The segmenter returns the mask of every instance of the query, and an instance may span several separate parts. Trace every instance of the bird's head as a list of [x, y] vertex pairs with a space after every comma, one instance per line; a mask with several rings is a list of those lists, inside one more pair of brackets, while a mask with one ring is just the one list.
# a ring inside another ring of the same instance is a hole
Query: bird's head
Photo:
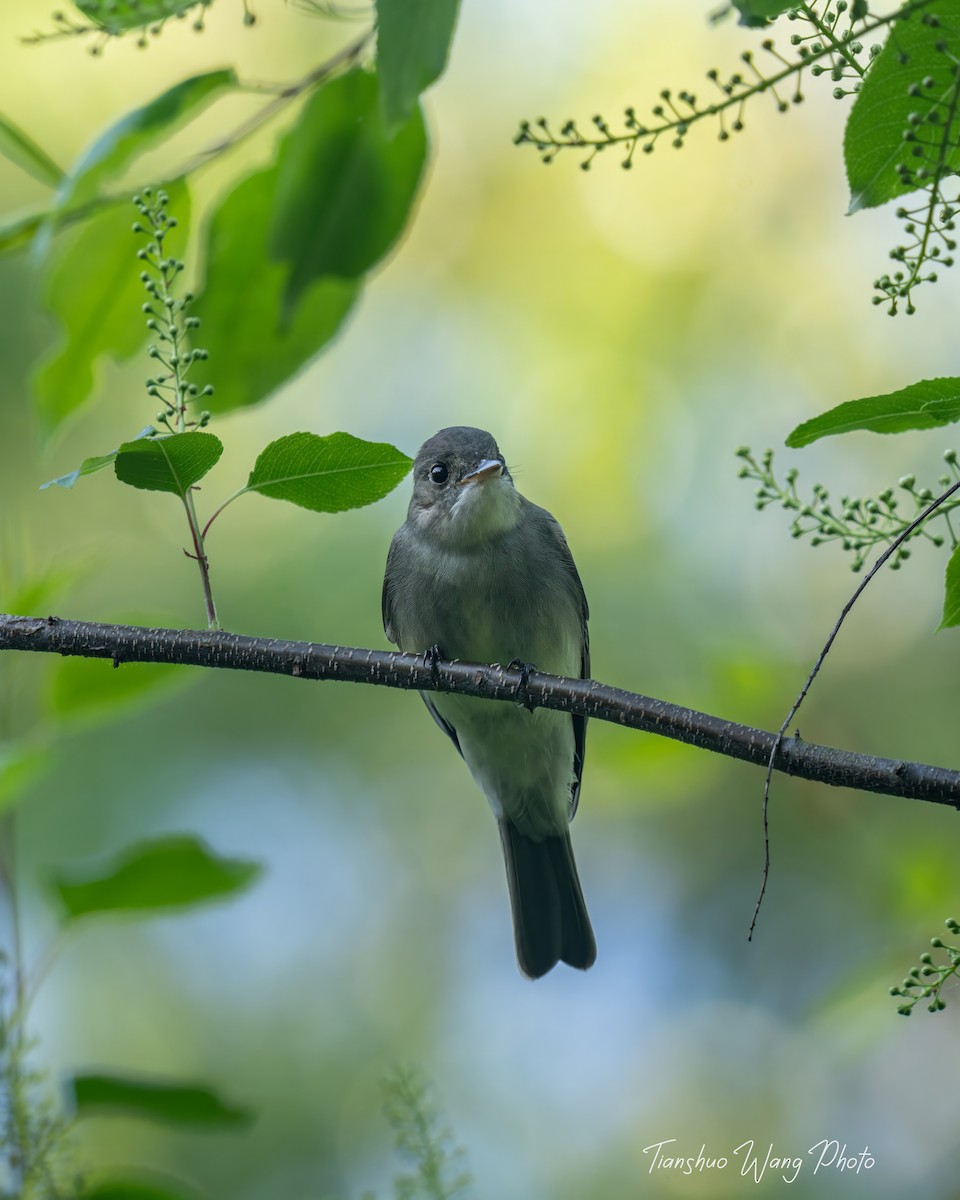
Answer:
[[496, 442], [489, 433], [472, 427], [450, 427], [440, 431], [422, 445], [415, 460], [413, 490], [407, 518], [423, 533], [450, 548], [469, 548], [493, 540], [512, 529], [518, 520], [521, 500]]

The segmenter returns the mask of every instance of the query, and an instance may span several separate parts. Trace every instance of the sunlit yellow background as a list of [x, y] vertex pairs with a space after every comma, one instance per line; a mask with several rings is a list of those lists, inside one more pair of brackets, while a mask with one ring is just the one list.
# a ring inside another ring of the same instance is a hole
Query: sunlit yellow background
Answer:
[[[17, 830], [29, 958], [39, 957], [57, 922], [43, 883], [60, 863], [103, 860], [137, 837], [195, 830], [222, 852], [265, 861], [266, 878], [241, 900], [184, 917], [90, 925], [66, 944], [33, 1009], [38, 1061], [59, 1073], [92, 1066], [205, 1079], [261, 1113], [248, 1133], [195, 1135], [103, 1118], [77, 1132], [77, 1162], [149, 1164], [232, 1200], [311, 1200], [387, 1189], [395, 1169], [378, 1081], [397, 1061], [422, 1067], [467, 1154], [478, 1199], [512, 1200], [745, 1195], [754, 1188], [736, 1172], [649, 1174], [651, 1144], [674, 1138], [677, 1154], [727, 1154], [747, 1140], [796, 1156], [826, 1137], [876, 1156], [868, 1176], [802, 1170], [790, 1196], [954, 1197], [959, 998], [950, 991], [946, 1013], [899, 1018], [887, 993], [957, 907], [958, 818], [950, 810], [777, 779], [771, 811], [773, 874], [754, 944], [745, 941], [762, 865], [760, 771], [706, 753], [593, 723], [575, 845], [600, 949], [596, 969], [526, 982], [516, 971], [498, 838], [483, 799], [415, 696], [386, 690], [184, 671], [185, 684], [151, 706], [62, 738], [55, 768], [22, 803]], [[762, 97], [747, 110], [747, 132], [723, 146], [707, 124], [624, 172], [610, 154], [585, 173], [565, 154], [549, 167], [510, 143], [519, 119], [646, 112], [663, 86], [706, 91], [706, 69], [732, 70], [756, 34], [706, 22], [711, 3], [465, 0], [448, 72], [426, 100], [434, 154], [414, 222], [333, 347], [267, 405], [214, 423], [228, 448], [198, 500], [206, 512], [243, 481], [259, 448], [282, 432], [344, 430], [413, 451], [443, 424], [473, 423], [494, 431], [524, 493], [561, 520], [590, 596], [595, 677], [767, 729], [778, 726], [854, 581], [840, 552], [790, 540], [783, 512], [754, 512], [751, 486], [737, 481], [736, 446], [778, 446], [797, 422], [840, 401], [959, 371], [956, 277], [917, 294], [918, 316], [889, 319], [868, 300], [899, 233], [891, 210], [847, 216], [840, 144], [846, 108], [809, 80], [805, 105], [783, 117]], [[28, 256], [0, 261], [0, 525], [7, 576], [63, 561], [76, 575], [58, 610], [69, 617], [203, 623], [202, 602], [175, 499], [120, 488], [105, 471], [67, 493], [36, 488], [151, 421], [146, 360], [102, 370], [102, 395], [42, 451], [29, 403], [28, 373], [54, 337]], [[240, 0], [218, 0], [202, 37], [174, 24], [145, 52], [126, 42], [93, 59], [76, 40], [24, 48], [18, 36], [51, 25], [43, 0], [7, 0], [0, 8], [0, 107], [67, 166], [108, 121], [190, 73], [234, 63], [247, 82], [295, 80], [356, 32], [275, 0], [256, 0], [257, 27], [243, 28]], [[388, 542], [405, 513], [407, 484], [376, 507], [328, 518], [248, 495], [217, 524], [208, 543], [222, 620], [233, 631], [381, 647], [380, 586]], [[798, 721], [804, 738], [863, 751], [956, 766], [957, 632], [937, 633], [945, 554], [922, 546], [905, 572], [881, 574], [852, 617]], [[933, 485], [951, 431], [888, 439], [859, 434], [777, 458], [839, 493], [879, 491], [909, 470]], [[194, 200], [201, 214], [230, 181], [268, 159], [281, 122], [195, 177]], [[261, 101], [249, 96], [224, 101], [150, 163], [168, 169], [243, 120]], [[9, 722], [19, 728], [52, 663], [20, 663]], [[40, 204], [44, 190], [0, 161], [3, 211]]]

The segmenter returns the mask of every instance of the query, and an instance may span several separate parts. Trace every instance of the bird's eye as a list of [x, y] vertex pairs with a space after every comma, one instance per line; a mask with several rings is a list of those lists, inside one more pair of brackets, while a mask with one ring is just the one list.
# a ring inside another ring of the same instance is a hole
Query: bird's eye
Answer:
[[437, 463], [431, 467], [429, 474], [431, 481], [437, 484], [442, 484], [448, 479], [448, 469], [443, 463]]

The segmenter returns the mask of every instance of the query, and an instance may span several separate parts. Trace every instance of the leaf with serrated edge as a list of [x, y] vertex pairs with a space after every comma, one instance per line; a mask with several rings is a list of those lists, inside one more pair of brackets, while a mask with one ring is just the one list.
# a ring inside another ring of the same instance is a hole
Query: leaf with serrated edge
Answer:
[[288, 435], [273, 442], [261, 452], [249, 477], [246, 490], [259, 492], [268, 497], [287, 500], [302, 507], [319, 512], [339, 512], [373, 503], [389, 493], [409, 472], [413, 460], [389, 444], [367, 442], [342, 432], [324, 436], [302, 432]]
[[105, 455], [90, 457], [82, 461], [79, 467], [64, 475], [45, 482], [41, 484], [39, 490], [45, 490], [54, 485], [66, 489], [72, 488], [80, 477], [95, 473], [113, 464], [119, 451], [114, 450]]
[[96, 914], [164, 911], [227, 898], [248, 888], [261, 874], [262, 866], [254, 861], [221, 858], [213, 853], [204, 842], [190, 835], [173, 835], [131, 845], [111, 864], [99, 871], [60, 871], [51, 882], [68, 920]]
[[[941, 24], [935, 28], [925, 23], [919, 12], [895, 23], [887, 40], [862, 83], [848, 117], [844, 138], [844, 157], [851, 196], [848, 212], [880, 205], [896, 197], [916, 190], [922, 183], [902, 181], [897, 165], [927, 165], [923, 159], [914, 159], [904, 135], [907, 130], [918, 130], [924, 139], [936, 131], [952, 141], [945, 148], [943, 167], [948, 175], [960, 168], [960, 146], [957, 142], [957, 87], [952, 56], [960, 46], [960, 0], [938, 0], [935, 12]], [[924, 118], [935, 108], [954, 113], [953, 122], [939, 121], [935, 127], [926, 123]], [[952, 43], [945, 54], [936, 48], [945, 39]], [[911, 124], [912, 113], [922, 118], [918, 127]], [[918, 96], [909, 94], [914, 84], [921, 86]], [[933, 87], [922, 87], [923, 80], [933, 80]]]
[[215, 435], [199, 431], [190, 431], [169, 436], [126, 442], [120, 446], [113, 466], [118, 480], [140, 489], [165, 492], [184, 497], [191, 486], [198, 482], [218, 461], [223, 451], [223, 445]]
[[846, 402], [797, 426], [786, 439], [786, 445], [793, 448], [803, 447], [823, 437], [859, 430], [888, 433], [928, 429], [960, 421], [960, 377], [944, 377], [915, 383], [892, 393]]
[[[39, 490], [47, 490], [53, 485], [70, 490], [80, 478], [97, 472], [114, 463], [119, 450], [114, 450], [104, 455], [89, 457], [82, 461], [79, 467], [64, 475], [48, 481], [40, 485]], [[152, 436], [157, 432], [153, 426], [146, 426], [133, 440]]]
[[953, 551], [946, 567], [944, 605], [940, 629], [960, 626], [960, 546], [956, 546]]

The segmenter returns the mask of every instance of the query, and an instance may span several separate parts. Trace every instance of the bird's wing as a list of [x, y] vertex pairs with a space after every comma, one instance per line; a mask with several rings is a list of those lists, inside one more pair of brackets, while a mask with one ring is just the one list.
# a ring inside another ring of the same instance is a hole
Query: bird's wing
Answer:
[[420, 694], [428, 710], [436, 723], [448, 736], [462, 757], [463, 753], [459, 741], [455, 728], [441, 716], [431, 699], [429, 694], [421, 692]]
[[[590, 654], [588, 625], [589, 607], [578, 571], [559, 523], [552, 516], [550, 522], [570, 586], [579, 602], [581, 617], [581, 651], [580, 678], [590, 678]], [[569, 817], [572, 821], [578, 807], [585, 755], [586, 717], [574, 714], [572, 718], [575, 738], [574, 759], [574, 781], [571, 791]]]
[[[395, 537], [389, 550], [382, 591], [382, 616], [385, 633], [389, 641], [396, 645], [400, 646], [399, 635], [393, 620], [391, 589], [389, 585], [392, 567], [396, 570], [396, 561], [400, 553], [397, 537]], [[458, 752], [462, 755], [460, 744], [454, 727], [440, 715], [428, 693], [419, 693], [429, 712], [437, 724], [452, 741]]]
[[397, 540], [396, 535], [391, 543], [386, 564], [382, 590], [382, 615], [384, 630], [388, 641], [399, 646], [399, 638], [393, 623], [391, 612], [391, 598], [389, 582], [391, 575], [391, 567], [395, 562], [397, 555]]

